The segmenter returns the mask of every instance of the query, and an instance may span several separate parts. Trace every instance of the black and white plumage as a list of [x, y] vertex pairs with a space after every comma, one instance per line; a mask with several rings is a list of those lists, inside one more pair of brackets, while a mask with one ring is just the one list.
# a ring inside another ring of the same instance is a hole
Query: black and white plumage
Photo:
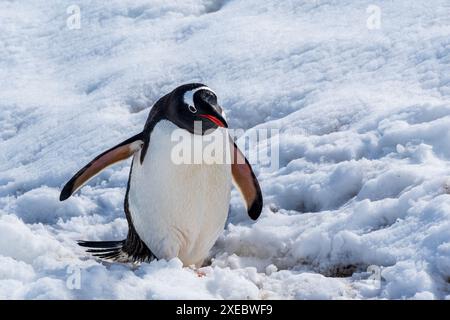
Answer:
[[[256, 221], [262, 211], [262, 197], [260, 187], [249, 163], [231, 139], [227, 145], [233, 158], [231, 162], [212, 164], [175, 164], [170, 156], [174, 146], [171, 135], [174, 130], [183, 129], [193, 139], [201, 139], [204, 135], [227, 134], [227, 125], [222, 108], [218, 105], [215, 93], [203, 84], [188, 84], [179, 87], [157, 101], [151, 110], [143, 131], [97, 157], [75, 175], [62, 190], [60, 200], [64, 201], [106, 167], [133, 156], [125, 200], [124, 208], [129, 228], [127, 238], [121, 241], [79, 241], [80, 246], [89, 247], [89, 252], [100, 258], [121, 262], [138, 262], [178, 257], [187, 266], [192, 265], [201, 266], [225, 225], [229, 207], [231, 184], [232, 180], [243, 196], [250, 217]], [[202, 125], [200, 129], [193, 124], [200, 120]]]

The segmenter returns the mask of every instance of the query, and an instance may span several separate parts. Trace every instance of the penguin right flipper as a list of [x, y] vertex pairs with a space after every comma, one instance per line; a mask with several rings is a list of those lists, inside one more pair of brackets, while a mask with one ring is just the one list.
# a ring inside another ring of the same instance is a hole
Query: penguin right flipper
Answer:
[[232, 138], [230, 137], [231, 154], [233, 155], [232, 168], [232, 175], [234, 184], [240, 192], [245, 202], [248, 214], [251, 219], [257, 220], [262, 211], [263, 205], [263, 198], [260, 186], [251, 166], [247, 159], [234, 142]]
[[60, 201], [64, 201], [77, 191], [86, 183], [106, 168], [114, 164], [127, 159], [141, 149], [144, 143], [143, 134], [140, 133], [103, 153], [97, 157], [83, 168], [66, 184], [61, 193], [60, 197]]

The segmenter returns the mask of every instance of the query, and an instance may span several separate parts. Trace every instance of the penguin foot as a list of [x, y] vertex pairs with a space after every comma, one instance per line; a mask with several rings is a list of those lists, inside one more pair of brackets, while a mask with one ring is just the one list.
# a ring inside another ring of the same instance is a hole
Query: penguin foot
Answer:
[[206, 276], [207, 276], [207, 272], [203, 269], [206, 269], [202, 267], [198, 268], [194, 265], [192, 265], [188, 267], [198, 276], [196, 277], [202, 278]]
[[197, 275], [197, 277], [201, 278], [206, 276], [206, 273], [203, 271], [197, 269], [196, 271], [195, 269], [195, 271]]

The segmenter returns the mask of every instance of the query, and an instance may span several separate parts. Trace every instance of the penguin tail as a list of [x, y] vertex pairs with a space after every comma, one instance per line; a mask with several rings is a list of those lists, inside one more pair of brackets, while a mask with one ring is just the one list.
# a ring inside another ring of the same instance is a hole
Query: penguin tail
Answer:
[[149, 262], [156, 258], [153, 254], [132, 229], [125, 240], [117, 241], [78, 241], [78, 245], [88, 248], [87, 252], [92, 254], [92, 255], [101, 259], [110, 260], [115, 262], [126, 263]]
[[78, 245], [88, 248], [87, 252], [98, 258], [111, 260], [119, 262], [130, 262], [130, 257], [122, 250], [126, 240], [121, 241], [78, 241]]

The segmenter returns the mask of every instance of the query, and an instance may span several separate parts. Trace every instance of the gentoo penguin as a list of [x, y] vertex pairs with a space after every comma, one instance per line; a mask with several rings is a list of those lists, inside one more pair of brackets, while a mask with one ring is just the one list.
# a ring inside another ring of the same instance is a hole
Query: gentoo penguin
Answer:
[[[261, 213], [263, 202], [260, 186], [248, 161], [229, 136], [227, 130], [228, 126], [222, 108], [218, 105], [216, 93], [203, 84], [194, 83], [180, 86], [157, 101], [152, 108], [143, 131], [98, 156], [75, 175], [64, 187], [60, 196], [61, 201], [66, 200], [86, 183], [104, 169], [120, 161], [133, 157], [124, 204], [124, 208], [129, 228], [127, 238], [121, 241], [80, 241], [79, 245], [90, 248], [87, 251], [98, 257], [119, 262], [142, 262], [157, 259], [171, 259], [177, 257], [187, 266], [201, 267], [210, 250], [223, 230], [227, 219], [232, 180], [243, 197], [249, 217], [255, 221]], [[228, 150], [232, 161], [223, 161], [223, 163], [178, 164], [173, 161], [173, 130], [180, 130], [195, 140], [225, 129]]]

